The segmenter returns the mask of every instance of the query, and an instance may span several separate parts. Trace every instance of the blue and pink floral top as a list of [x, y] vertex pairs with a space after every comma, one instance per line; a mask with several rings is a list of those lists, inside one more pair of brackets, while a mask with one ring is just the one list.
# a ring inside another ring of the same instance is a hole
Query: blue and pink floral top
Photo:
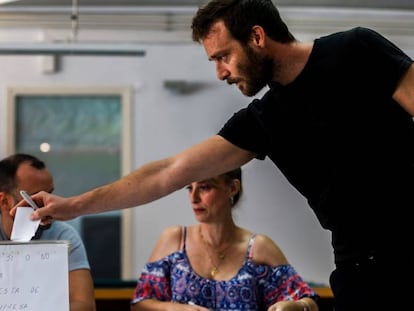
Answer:
[[317, 295], [313, 290], [297, 273], [291, 265], [272, 266], [256, 264], [252, 261], [251, 251], [254, 240], [255, 234], [250, 238], [246, 258], [238, 273], [233, 278], [223, 281], [217, 281], [199, 276], [192, 268], [186, 253], [185, 242], [186, 230], [184, 226], [183, 242], [181, 249], [157, 261], [146, 264], [138, 280], [131, 305], [146, 299], [153, 299], [161, 301], [173, 301], [179, 303], [193, 303], [214, 310], [266, 310], [277, 301], [288, 300], [297, 300], [304, 297], [311, 297], [316, 299]]

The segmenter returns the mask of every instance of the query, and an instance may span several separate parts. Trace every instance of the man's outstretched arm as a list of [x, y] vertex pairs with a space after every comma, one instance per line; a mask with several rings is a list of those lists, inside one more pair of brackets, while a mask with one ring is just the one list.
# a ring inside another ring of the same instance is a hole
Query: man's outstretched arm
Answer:
[[[79, 195], [66, 198], [61, 197], [44, 192], [40, 192], [32, 197], [41, 208], [32, 213], [32, 219], [41, 219], [45, 221], [49, 219], [62, 220], [69, 220], [81, 215], [99, 213], [112, 210], [128, 208], [145, 204], [165, 196], [183, 187], [193, 181], [202, 180], [223, 173], [241, 166], [255, 157], [253, 153], [239, 148], [227, 141], [218, 134], [175, 155], [164, 159], [147, 163], [124, 177], [112, 183], [94, 189]], [[26, 203], [22, 200], [16, 206], [21, 206]], [[10, 212], [14, 216], [15, 207]]]

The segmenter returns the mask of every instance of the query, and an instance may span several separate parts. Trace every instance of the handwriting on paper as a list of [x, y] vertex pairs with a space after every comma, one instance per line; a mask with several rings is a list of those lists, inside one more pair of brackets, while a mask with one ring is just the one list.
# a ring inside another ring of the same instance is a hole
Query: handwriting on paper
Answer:
[[37, 241], [24, 243], [16, 242], [0, 242], [0, 311], [12, 310], [41, 311], [69, 311], [68, 284], [68, 243], [65, 241]]

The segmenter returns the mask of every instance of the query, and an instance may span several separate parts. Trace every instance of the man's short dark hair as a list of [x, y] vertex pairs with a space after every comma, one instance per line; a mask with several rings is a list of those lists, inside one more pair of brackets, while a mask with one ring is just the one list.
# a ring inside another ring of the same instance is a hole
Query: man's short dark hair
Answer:
[[39, 159], [34, 156], [27, 154], [22, 153], [18, 153], [7, 157], [0, 161], [0, 191], [12, 194], [11, 193], [15, 190], [17, 186], [16, 181], [16, 174], [19, 167], [22, 163], [29, 163], [33, 167], [40, 170], [46, 168], [45, 163]]
[[209, 33], [214, 23], [222, 20], [232, 36], [235, 39], [244, 45], [248, 42], [252, 34], [252, 27], [256, 25], [261, 26], [270, 38], [278, 42], [285, 43], [296, 40], [290, 32], [287, 26], [281, 18], [278, 10], [274, 5], [271, 0], [212, 0], [198, 10], [192, 21], [192, 39], [196, 42], [201, 42]]

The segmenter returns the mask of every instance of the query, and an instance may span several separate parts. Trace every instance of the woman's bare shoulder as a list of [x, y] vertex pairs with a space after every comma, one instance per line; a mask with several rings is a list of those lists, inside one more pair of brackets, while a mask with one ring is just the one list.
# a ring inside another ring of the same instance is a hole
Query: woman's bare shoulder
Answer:
[[254, 242], [252, 248], [252, 252], [253, 256], [252, 260], [256, 263], [260, 264], [264, 264], [274, 266], [281, 265], [289, 263], [288, 262], [284, 254], [277, 244], [269, 237], [263, 234], [257, 234], [254, 239]]
[[159, 260], [169, 255], [170, 254], [179, 250], [182, 235], [183, 227], [178, 225], [174, 225], [176, 226], [171, 226], [166, 228], [162, 231], [149, 259], [150, 262]]

